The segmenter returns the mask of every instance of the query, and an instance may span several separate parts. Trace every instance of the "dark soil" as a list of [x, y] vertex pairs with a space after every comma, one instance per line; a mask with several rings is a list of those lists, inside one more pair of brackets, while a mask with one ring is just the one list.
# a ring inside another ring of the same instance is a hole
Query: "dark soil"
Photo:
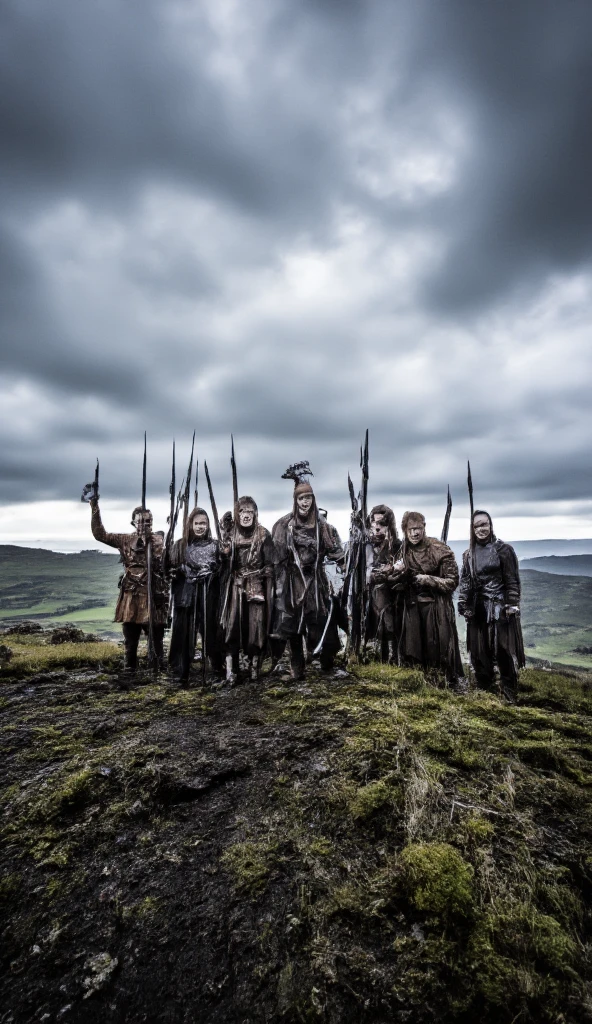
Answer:
[[116, 675], [59, 671], [1, 683], [3, 844], [0, 894], [2, 975], [0, 1022], [204, 1022], [332, 1022], [532, 1021], [577, 1022], [590, 1020], [588, 949], [592, 863], [590, 856], [590, 693], [579, 682], [527, 671], [518, 708], [506, 707], [489, 693], [459, 697], [427, 684], [419, 674], [376, 667], [354, 675], [312, 676], [297, 687], [284, 679], [213, 691], [198, 685], [180, 692], [164, 680], [121, 691]]

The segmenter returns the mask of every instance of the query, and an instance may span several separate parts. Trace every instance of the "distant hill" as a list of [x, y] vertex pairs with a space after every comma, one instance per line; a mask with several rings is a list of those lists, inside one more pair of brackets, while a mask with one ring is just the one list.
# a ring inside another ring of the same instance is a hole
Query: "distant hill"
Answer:
[[[502, 535], [502, 539], [512, 544], [519, 559], [531, 559], [552, 556], [570, 556], [586, 554], [592, 555], [592, 539], [571, 540], [557, 539], [551, 539], [528, 541], [514, 541], [507, 537]], [[450, 545], [454, 552], [460, 565], [463, 553], [468, 546], [468, 541], [451, 541]]]
[[592, 554], [575, 555], [556, 556], [556, 555], [522, 559], [520, 563], [521, 570], [535, 570], [541, 572], [571, 576], [587, 576], [592, 577]]
[[527, 656], [567, 665], [592, 667], [592, 578], [585, 576], [561, 575], [528, 569], [521, 571], [523, 593], [522, 604], [522, 619]]
[[118, 555], [91, 550], [70, 554], [54, 552], [37, 548], [27, 548], [14, 545], [0, 545], [0, 623], [6, 625], [17, 619], [27, 618], [55, 622], [66, 621], [79, 622], [86, 630], [111, 635], [119, 635], [119, 627], [111, 625], [118, 592], [117, 584], [121, 569]]

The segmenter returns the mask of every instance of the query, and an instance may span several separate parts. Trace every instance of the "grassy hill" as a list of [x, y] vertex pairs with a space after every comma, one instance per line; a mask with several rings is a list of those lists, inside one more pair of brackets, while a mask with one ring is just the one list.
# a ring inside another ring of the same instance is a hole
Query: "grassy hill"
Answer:
[[521, 571], [523, 591], [522, 610], [522, 620], [527, 656], [569, 666], [592, 668], [592, 579], [587, 577], [563, 576], [531, 570]]
[[580, 555], [554, 556], [546, 556], [534, 558], [525, 558], [520, 563], [521, 570], [535, 570], [555, 574], [565, 575], [592, 576], [592, 555], [584, 554]]
[[[82, 643], [77, 670], [42, 664], [42, 651], [29, 660], [29, 677], [0, 673], [0, 748], [4, 770], [0, 782], [0, 995], [3, 1021], [65, 1021], [71, 1024], [184, 1024], [388, 1024], [590, 1024], [592, 908], [592, 693], [582, 679], [533, 669], [522, 672], [518, 706], [508, 706], [484, 691], [459, 696], [426, 680], [420, 672], [371, 665], [323, 676], [313, 670], [301, 684], [277, 676], [227, 692], [199, 686], [176, 692], [162, 679], [121, 693], [103, 650], [116, 645]], [[33, 650], [39, 640], [23, 637], [10, 642]]]
[[59, 623], [65, 621], [79, 623], [87, 630], [105, 635], [119, 636], [119, 630], [112, 622], [117, 595], [117, 583], [121, 570], [118, 554], [105, 554], [92, 550], [71, 554], [0, 544], [0, 624], [7, 625], [16, 619], [37, 619], [46, 623]]

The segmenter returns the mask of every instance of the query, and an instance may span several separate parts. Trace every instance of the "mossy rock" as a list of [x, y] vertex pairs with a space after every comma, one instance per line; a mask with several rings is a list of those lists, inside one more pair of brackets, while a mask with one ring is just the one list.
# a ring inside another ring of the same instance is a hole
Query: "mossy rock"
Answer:
[[412, 844], [404, 848], [401, 854], [399, 863], [403, 874], [403, 883], [411, 903], [416, 909], [447, 918], [452, 916], [471, 917], [475, 910], [474, 869], [453, 846], [447, 843], [434, 842]]

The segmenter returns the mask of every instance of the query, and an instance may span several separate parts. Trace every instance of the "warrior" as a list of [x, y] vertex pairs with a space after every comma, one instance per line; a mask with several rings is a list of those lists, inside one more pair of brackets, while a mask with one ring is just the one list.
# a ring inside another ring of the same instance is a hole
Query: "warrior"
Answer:
[[467, 646], [478, 687], [495, 691], [495, 666], [499, 669], [501, 692], [509, 702], [515, 703], [518, 689], [518, 669], [525, 666], [524, 648], [520, 620], [520, 605], [521, 589], [517, 556], [511, 546], [496, 538], [491, 518], [486, 511], [476, 510], [472, 517], [472, 534], [470, 548], [464, 552], [461, 574], [458, 611], [467, 621]]
[[203, 669], [205, 674], [206, 658], [215, 672], [223, 673], [223, 661], [218, 631], [220, 553], [218, 541], [212, 537], [209, 518], [204, 509], [196, 507], [188, 514], [183, 537], [174, 543], [167, 564], [172, 579], [171, 590], [173, 605], [172, 628], [169, 655], [169, 664], [174, 676], [181, 687], [188, 687], [190, 668], [194, 657], [197, 634], [201, 636]]
[[309, 655], [322, 643], [320, 654], [321, 669], [330, 671], [340, 647], [336, 609], [336, 603], [332, 598], [324, 564], [325, 558], [343, 568], [345, 554], [337, 531], [318, 510], [313, 489], [305, 477], [312, 474], [306, 462], [289, 468], [282, 478], [293, 479], [295, 484], [292, 511], [277, 521], [271, 531], [276, 550], [276, 596], [272, 637], [272, 648], [276, 662], [287, 639], [290, 647], [291, 674], [294, 679], [302, 678], [305, 668], [304, 637]]
[[442, 541], [426, 536], [426, 520], [419, 512], [405, 512], [402, 521], [404, 540], [401, 559], [396, 563], [392, 584], [395, 590], [401, 592], [403, 600], [401, 637], [399, 647], [400, 658], [403, 664], [417, 664], [426, 669], [436, 669], [445, 673], [447, 680], [460, 689], [464, 689], [464, 673], [461, 661], [452, 595], [458, 586], [459, 574], [453, 551]]
[[227, 512], [220, 524], [225, 530], [220, 550], [226, 561], [223, 603], [221, 618], [226, 652], [226, 679], [231, 685], [239, 681], [239, 656], [241, 651], [246, 654], [249, 660], [251, 678], [259, 679], [263, 655], [267, 642], [273, 599], [274, 561], [274, 547], [269, 531], [258, 523], [258, 507], [251, 497], [245, 496], [237, 500], [234, 520]]
[[376, 640], [382, 661], [397, 665], [398, 657], [398, 641], [400, 633], [400, 594], [393, 592], [389, 585], [389, 576], [393, 571], [395, 561], [400, 552], [401, 542], [398, 536], [395, 517], [391, 508], [383, 504], [372, 507], [367, 524], [369, 542], [367, 546], [366, 565], [370, 594], [366, 638]]
[[120, 593], [116, 608], [114, 621], [122, 623], [124, 642], [124, 664], [127, 675], [135, 674], [137, 667], [137, 652], [141, 632], [149, 635], [149, 668], [164, 667], [163, 637], [167, 618], [168, 588], [163, 564], [164, 552], [164, 533], [153, 531], [153, 520], [151, 511], [139, 505], [133, 510], [131, 523], [135, 533], [110, 533], [105, 530], [100, 514], [98, 494], [90, 498], [91, 511], [91, 530], [96, 540], [119, 550], [124, 569], [120, 582]]

